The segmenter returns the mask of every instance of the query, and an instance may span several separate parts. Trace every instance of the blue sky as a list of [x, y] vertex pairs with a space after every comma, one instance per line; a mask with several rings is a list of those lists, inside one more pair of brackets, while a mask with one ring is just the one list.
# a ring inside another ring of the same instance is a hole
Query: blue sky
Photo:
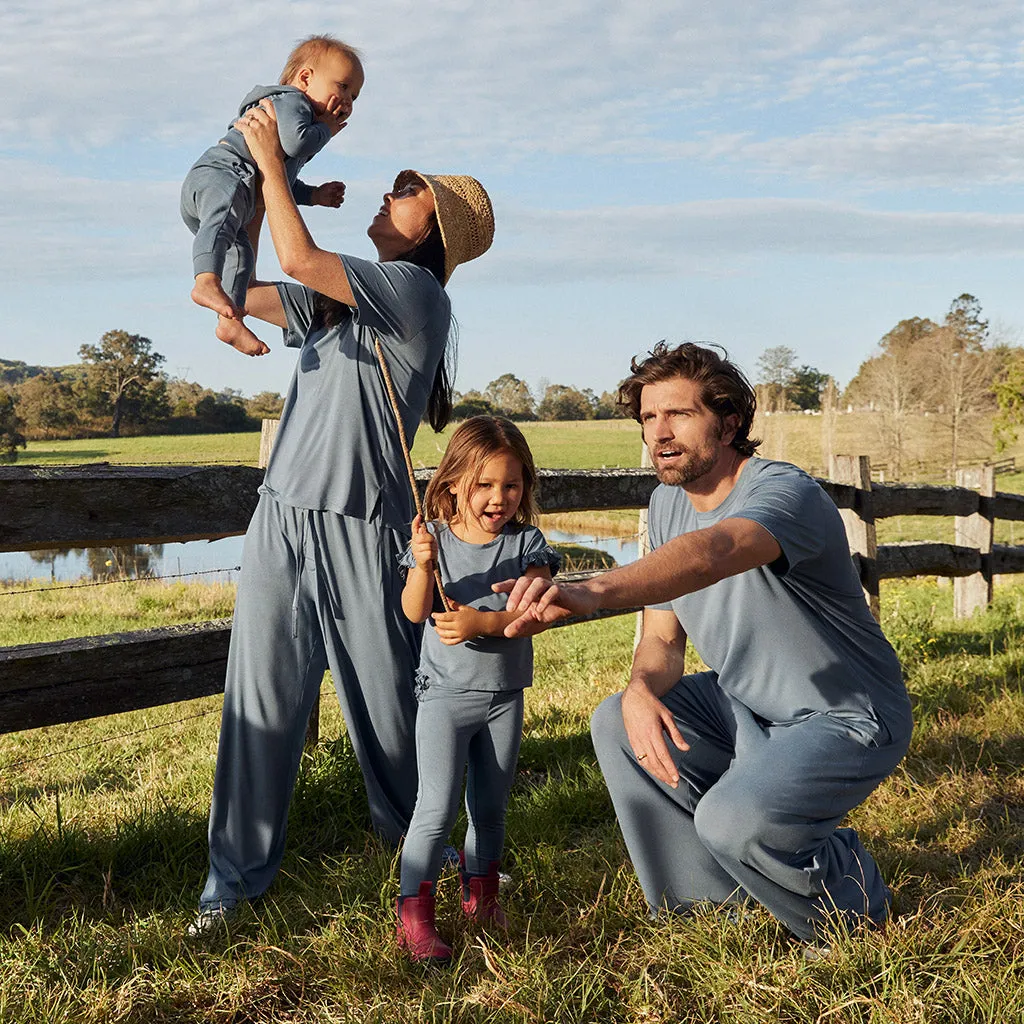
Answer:
[[[179, 183], [196, 155], [217, 139], [249, 87], [276, 81], [290, 46], [307, 33], [331, 31], [364, 51], [367, 80], [347, 129], [305, 169], [306, 181], [345, 179], [349, 197], [340, 211], [311, 211], [309, 226], [323, 247], [372, 257], [365, 230], [396, 170], [404, 168], [476, 174], [493, 195], [498, 231], [491, 252], [457, 271], [449, 288], [461, 329], [458, 387], [465, 391], [511, 371], [535, 387], [545, 381], [603, 390], [614, 387], [635, 355], [662, 338], [722, 343], [752, 373], [763, 349], [779, 344], [846, 384], [883, 334], [905, 316], [941, 317], [960, 292], [976, 294], [999, 337], [1018, 343], [1024, 333], [1024, 16], [1020, 1], [960, 2], [753, 0], [588, 2], [377, 0], [371, 3], [248, 2], [5, 0], [0, 18], [0, 357], [50, 365], [77, 361], [77, 348], [115, 327], [143, 334], [166, 356], [166, 371], [218, 388], [285, 391], [295, 361], [272, 329], [256, 328], [274, 350], [262, 359], [248, 360], [213, 338], [213, 315], [190, 304], [190, 237], [177, 214]], [[260, 276], [279, 276], [265, 234]]]

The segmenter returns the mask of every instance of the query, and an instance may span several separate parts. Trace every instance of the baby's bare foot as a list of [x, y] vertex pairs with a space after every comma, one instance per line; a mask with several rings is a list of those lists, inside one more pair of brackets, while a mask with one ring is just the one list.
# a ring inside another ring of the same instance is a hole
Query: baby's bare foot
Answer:
[[211, 309], [224, 318], [241, 318], [244, 314], [244, 310], [238, 309], [223, 289], [219, 277], [211, 272], [196, 275], [194, 288], [191, 293], [192, 300], [199, 305]]
[[221, 316], [218, 320], [218, 325], [215, 333], [218, 339], [232, 346], [242, 353], [251, 356], [258, 356], [266, 354], [270, 351], [269, 347], [247, 328], [241, 320]]

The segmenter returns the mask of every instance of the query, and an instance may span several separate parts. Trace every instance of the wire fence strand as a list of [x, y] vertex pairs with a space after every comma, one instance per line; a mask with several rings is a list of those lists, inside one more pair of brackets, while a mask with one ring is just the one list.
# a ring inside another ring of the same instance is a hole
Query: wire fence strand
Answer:
[[117, 579], [83, 582], [67, 584], [53, 584], [42, 587], [0, 591], [0, 596], [18, 596], [27, 594], [59, 591], [129, 583], [148, 582], [176, 579], [220, 573], [241, 572], [241, 566], [219, 568], [163, 575], [131, 577], [125, 577]]
[[140, 729], [114, 735], [34, 757], [8, 763], [0, 767], [0, 772], [4, 772], [73, 752], [140, 735], [189, 721], [220, 713], [220, 707], [206, 711], [201, 712]]

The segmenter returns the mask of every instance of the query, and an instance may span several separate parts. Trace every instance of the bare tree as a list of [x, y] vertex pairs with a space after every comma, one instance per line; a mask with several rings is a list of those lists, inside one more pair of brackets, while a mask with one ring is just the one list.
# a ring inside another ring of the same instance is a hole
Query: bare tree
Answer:
[[821, 391], [821, 444], [824, 463], [825, 473], [829, 473], [832, 459], [835, 454], [835, 436], [837, 421], [839, 397], [839, 390], [834, 379], [829, 375]]
[[767, 348], [757, 360], [758, 381], [764, 388], [763, 395], [765, 412], [784, 411], [787, 407], [787, 393], [793, 377], [795, 368], [795, 352], [787, 346], [781, 345]]
[[988, 322], [981, 317], [980, 302], [966, 292], [954, 300], [941, 327], [931, 333], [927, 366], [930, 376], [931, 403], [947, 421], [951, 442], [950, 464], [953, 471], [958, 469], [967, 414], [991, 398], [995, 366], [991, 354], [984, 346], [988, 333]]
[[862, 364], [847, 393], [858, 401], [867, 401], [879, 415], [878, 424], [892, 475], [896, 479], [901, 479], [906, 446], [909, 415], [922, 408], [928, 396], [932, 375], [927, 368], [931, 338], [940, 327], [929, 319], [911, 318], [900, 322], [880, 340], [878, 353]]

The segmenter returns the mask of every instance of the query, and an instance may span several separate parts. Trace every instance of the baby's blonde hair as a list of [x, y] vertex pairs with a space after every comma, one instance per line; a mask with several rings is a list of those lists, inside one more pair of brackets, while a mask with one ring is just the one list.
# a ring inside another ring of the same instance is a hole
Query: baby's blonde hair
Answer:
[[[467, 504], [469, 491], [487, 460], [505, 451], [518, 459], [522, 465], [523, 479], [522, 497], [513, 521], [532, 526], [538, 515], [536, 497], [537, 473], [532, 455], [525, 437], [516, 425], [507, 419], [489, 416], [477, 416], [466, 420], [454, 431], [444, 454], [427, 487], [424, 498], [424, 511], [427, 519], [450, 522], [456, 517], [459, 503]], [[450, 486], [455, 486], [457, 494], [451, 494]]]
[[288, 85], [304, 67], [312, 67], [317, 65], [331, 52], [348, 58], [362, 67], [361, 53], [352, 46], [328, 34], [317, 34], [309, 37], [299, 42], [289, 56], [280, 78], [279, 84]]

